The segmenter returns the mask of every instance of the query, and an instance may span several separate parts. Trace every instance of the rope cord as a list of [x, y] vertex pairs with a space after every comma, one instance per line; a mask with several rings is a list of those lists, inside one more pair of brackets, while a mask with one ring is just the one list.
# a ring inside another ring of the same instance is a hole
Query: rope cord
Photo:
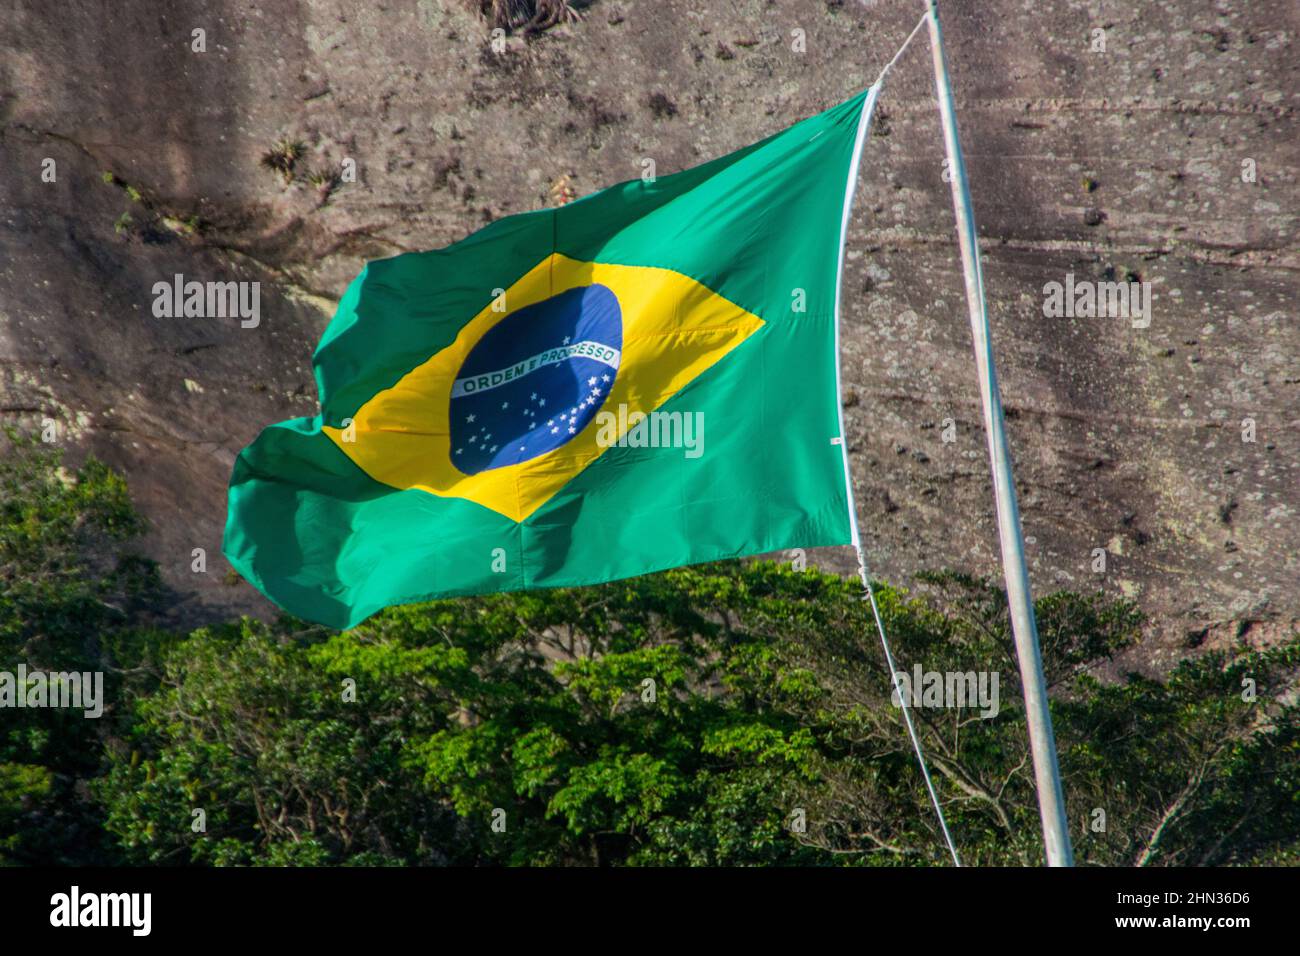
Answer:
[[[862, 600], [869, 601], [893, 685], [900, 704], [907, 731], [916, 754], [930, 800], [934, 808], [948, 849], [956, 866], [963, 866], [954, 843], [933, 782], [915, 726], [907, 696], [903, 692], [878, 606], [870, 580], [856, 519], [856, 508], [853, 498], [851, 481], [848, 481], [848, 495], [853, 541], [858, 561], [859, 573], [864, 591]], [[879, 88], [890, 69], [897, 63], [928, 19], [928, 13], [921, 17], [916, 26], [889, 62], [883, 68], [873, 86]], [[847, 473], [847, 442], [841, 428], [841, 441], [845, 442], [844, 456]]]

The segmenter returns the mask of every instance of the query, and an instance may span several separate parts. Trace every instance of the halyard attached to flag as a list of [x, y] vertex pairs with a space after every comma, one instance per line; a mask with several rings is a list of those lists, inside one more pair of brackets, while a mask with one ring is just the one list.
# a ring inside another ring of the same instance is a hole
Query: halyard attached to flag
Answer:
[[[837, 308], [839, 260], [856, 161], [873, 99], [869, 91], [752, 146], [676, 175], [621, 184], [568, 205], [502, 219], [447, 249], [370, 262], [346, 293], [313, 358], [322, 412], [269, 427], [238, 457], [231, 481], [224, 551], [241, 574], [288, 612], [337, 627], [349, 627], [385, 606], [454, 595], [596, 583], [677, 566], [798, 546], [848, 545], [852, 539], [837, 382]], [[653, 413], [691, 418], [705, 426], [701, 454], [636, 438], [636, 422]]]

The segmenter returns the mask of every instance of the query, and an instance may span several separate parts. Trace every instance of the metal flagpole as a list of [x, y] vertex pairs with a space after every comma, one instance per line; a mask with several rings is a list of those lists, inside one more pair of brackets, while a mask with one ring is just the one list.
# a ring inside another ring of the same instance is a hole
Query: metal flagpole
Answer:
[[1041, 656], [1020, 527], [1020, 521], [984, 297], [981, 266], [967, 178], [962, 157], [939, 19], [935, 0], [924, 0], [929, 24], [937, 95], [951, 176], [951, 185], [989, 450], [1006, 585], [1021, 678], [1048, 866], [1073, 866], [1073, 860]]

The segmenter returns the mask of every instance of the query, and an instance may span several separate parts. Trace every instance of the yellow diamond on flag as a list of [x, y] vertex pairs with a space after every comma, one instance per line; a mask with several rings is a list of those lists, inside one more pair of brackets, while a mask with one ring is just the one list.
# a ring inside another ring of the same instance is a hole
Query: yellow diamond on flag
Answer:
[[360, 406], [348, 431], [326, 426], [323, 430], [355, 464], [384, 485], [473, 501], [519, 523], [532, 514], [646, 415], [655, 410], [760, 328], [764, 321], [687, 276], [667, 269], [585, 262], [554, 253], [537, 264], [463, 327], [452, 343]]

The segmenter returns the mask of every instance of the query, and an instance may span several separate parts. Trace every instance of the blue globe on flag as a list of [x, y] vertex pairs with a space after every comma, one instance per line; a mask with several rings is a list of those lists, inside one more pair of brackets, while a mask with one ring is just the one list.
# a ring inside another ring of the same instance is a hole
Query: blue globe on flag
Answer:
[[469, 352], [454, 382], [450, 398], [451, 461], [458, 471], [468, 475], [523, 462], [560, 448], [583, 430], [605, 402], [620, 366], [622, 343], [622, 318], [617, 296], [605, 285], [596, 284], [574, 288], [511, 313], [487, 331]]

